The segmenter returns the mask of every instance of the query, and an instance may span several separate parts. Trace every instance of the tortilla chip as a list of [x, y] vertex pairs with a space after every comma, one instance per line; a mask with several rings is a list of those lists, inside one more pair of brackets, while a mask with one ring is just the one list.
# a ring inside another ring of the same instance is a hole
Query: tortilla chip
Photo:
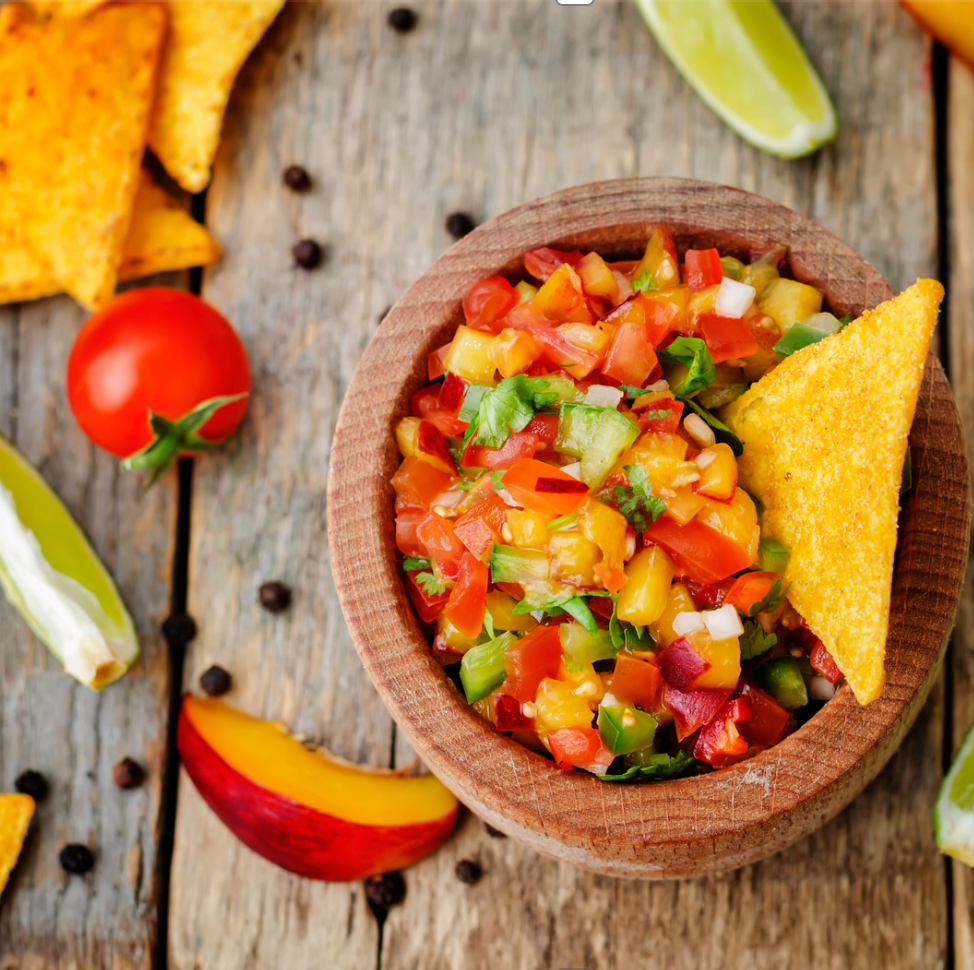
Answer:
[[27, 0], [28, 4], [39, 17], [60, 17], [67, 18], [81, 16], [104, 4], [107, 0]]
[[30, 796], [22, 794], [0, 794], [0, 895], [6, 886], [9, 876], [16, 864], [28, 831], [35, 807], [34, 801]]
[[[155, 183], [148, 171], [143, 168], [133, 211], [132, 220], [123, 248], [123, 257], [119, 272], [119, 281], [136, 279], [161, 272], [180, 270], [208, 264], [220, 255], [220, 247], [204, 227], [198, 223], [164, 190]], [[33, 258], [26, 249], [8, 245], [0, 248], [0, 303], [34, 300], [59, 293], [63, 289], [40, 261]], [[0, 239], [5, 234], [0, 227]]]
[[206, 187], [219, 139], [224, 114], [235, 78], [250, 52], [283, 6], [284, 0], [200, 0], [190, 3], [170, 4], [170, 29], [161, 67], [159, 91], [150, 122], [149, 144], [172, 177], [187, 191], [198, 192]]
[[165, 10], [156, 3], [111, 4], [79, 19], [36, 20], [25, 8], [12, 2], [0, 10], [0, 227], [0, 245], [26, 251], [73, 296], [91, 309], [104, 304], [113, 294], [138, 182], [157, 63], [165, 28]]
[[723, 411], [723, 418], [745, 445], [739, 464], [740, 484], [763, 502], [762, 535], [779, 539], [791, 551], [784, 582], [792, 584], [787, 597], [831, 654], [862, 705], [882, 695], [901, 476], [925, 362], [944, 290], [936, 280], [922, 280], [896, 298], [868, 312], [841, 332], [789, 356]]

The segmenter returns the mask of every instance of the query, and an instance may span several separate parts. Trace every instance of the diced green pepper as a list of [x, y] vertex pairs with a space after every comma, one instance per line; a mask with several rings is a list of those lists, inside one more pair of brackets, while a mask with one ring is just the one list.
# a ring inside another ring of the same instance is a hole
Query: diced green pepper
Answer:
[[788, 710], [794, 710], [808, 703], [807, 689], [797, 660], [789, 655], [769, 660], [756, 669], [754, 676], [757, 686], [770, 695]]
[[777, 539], [767, 537], [760, 539], [759, 548], [758, 568], [760, 571], [773, 572], [783, 576], [789, 557], [789, 549]]
[[702, 407], [711, 411], [730, 403], [745, 392], [749, 388], [745, 382], [731, 385], [712, 385], [699, 392], [695, 399]]
[[593, 663], [600, 660], [615, 659], [619, 649], [613, 645], [611, 636], [608, 630], [597, 629], [594, 634], [589, 632], [579, 623], [566, 622], [559, 625], [559, 633], [562, 649], [569, 660], [578, 663]]
[[720, 261], [723, 273], [727, 276], [736, 281], [740, 280], [744, 269], [744, 265], [742, 261], [730, 256], [721, 256]]
[[603, 409], [590, 405], [570, 403], [562, 406], [560, 410], [558, 433], [554, 443], [554, 450], [580, 458], [595, 436], [597, 426]]
[[580, 476], [582, 481], [593, 488], [601, 484], [608, 475], [612, 467], [637, 438], [639, 433], [638, 428], [615, 408], [600, 408], [589, 405], [568, 403], [561, 407], [558, 434], [554, 443], [555, 450], [580, 458]]
[[652, 746], [658, 724], [653, 716], [628, 705], [620, 704], [600, 707], [598, 719], [598, 728], [600, 736], [607, 749], [614, 755], [622, 755]]
[[491, 576], [494, 583], [502, 582], [517, 583], [547, 580], [549, 573], [550, 564], [547, 556], [544, 552], [503, 545], [494, 544], [491, 560]]
[[791, 327], [776, 344], [773, 349], [778, 356], [786, 357], [798, 351], [831, 335], [801, 322], [796, 322]]
[[514, 633], [507, 632], [496, 638], [471, 648], [463, 655], [460, 670], [460, 677], [468, 703], [473, 703], [481, 699], [501, 685], [506, 678], [505, 653], [518, 639]]

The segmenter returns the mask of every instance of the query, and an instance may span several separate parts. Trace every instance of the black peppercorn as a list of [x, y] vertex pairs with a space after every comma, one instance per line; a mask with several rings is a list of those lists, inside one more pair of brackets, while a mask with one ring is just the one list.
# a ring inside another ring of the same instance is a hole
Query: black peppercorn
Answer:
[[490, 823], [484, 822], [484, 826], [487, 833], [491, 838], [507, 838], [506, 834], [493, 826]]
[[295, 263], [300, 267], [307, 270], [313, 269], [317, 267], [321, 264], [323, 256], [323, 251], [319, 243], [311, 239], [304, 239], [296, 243], [292, 248], [292, 253]]
[[177, 612], [169, 615], [163, 623], [161, 628], [163, 635], [170, 647], [177, 648], [187, 646], [197, 636], [197, 625], [194, 619], [186, 613]]
[[417, 14], [412, 10], [408, 8], [397, 8], [390, 11], [387, 20], [389, 25], [398, 32], [403, 33], [409, 32], [416, 26], [418, 19]]
[[471, 886], [476, 884], [481, 878], [483, 873], [479, 864], [471, 860], [462, 860], [457, 863], [455, 870], [456, 876], [459, 881]]
[[282, 178], [286, 187], [297, 193], [303, 193], [309, 191], [311, 187], [311, 181], [309, 173], [302, 166], [296, 165], [290, 165], [284, 170]]
[[232, 683], [231, 675], [224, 669], [217, 665], [213, 665], [202, 674], [199, 681], [201, 689], [208, 695], [212, 697], [222, 696], [230, 690]]
[[39, 802], [45, 798], [48, 791], [48, 785], [46, 780], [43, 775], [36, 771], [32, 770], [26, 770], [15, 779], [14, 786], [18, 792], [31, 796], [35, 802]]
[[59, 858], [60, 863], [65, 872], [76, 875], [82, 875], [90, 871], [94, 864], [94, 856], [87, 846], [80, 844], [68, 844], [60, 851]]
[[400, 872], [393, 872], [369, 877], [365, 880], [365, 890], [368, 901], [374, 906], [387, 909], [402, 902], [404, 898], [406, 890], [404, 878]]
[[113, 780], [118, 787], [124, 789], [133, 789], [141, 786], [145, 777], [144, 768], [131, 758], [126, 757], [113, 768]]
[[281, 613], [291, 605], [292, 593], [290, 587], [278, 581], [270, 581], [262, 584], [259, 589], [259, 603], [266, 610], [274, 614]]
[[471, 232], [475, 228], [475, 224], [473, 220], [468, 214], [460, 212], [456, 212], [449, 215], [445, 221], [445, 227], [448, 233], [456, 239], [460, 239]]

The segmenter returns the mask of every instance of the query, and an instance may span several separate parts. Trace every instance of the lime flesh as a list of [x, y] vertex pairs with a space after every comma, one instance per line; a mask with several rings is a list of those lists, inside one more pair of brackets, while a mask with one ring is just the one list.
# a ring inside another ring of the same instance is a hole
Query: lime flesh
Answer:
[[701, 98], [727, 125], [758, 149], [789, 159], [807, 155], [834, 138], [839, 127], [830, 96], [798, 41], [772, 0], [636, 0], [637, 6], [665, 53]]
[[966, 734], [950, 768], [942, 783], [935, 806], [933, 818], [937, 845], [943, 852], [960, 860], [970, 866], [974, 866], [974, 726]]
[[134, 625], [115, 584], [69, 512], [41, 476], [9, 441], [0, 436], [0, 563], [0, 586], [31, 628], [74, 677], [97, 690], [122, 676], [139, 655], [139, 644]]

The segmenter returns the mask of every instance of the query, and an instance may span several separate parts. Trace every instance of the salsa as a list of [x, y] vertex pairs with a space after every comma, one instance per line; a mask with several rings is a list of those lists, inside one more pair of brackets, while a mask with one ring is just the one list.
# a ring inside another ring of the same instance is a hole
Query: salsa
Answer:
[[758, 753], [791, 733], [816, 700], [828, 700], [841, 676], [831, 656], [791, 605], [782, 579], [789, 549], [760, 533], [760, 509], [738, 483], [739, 441], [714, 412], [736, 398], [785, 356], [842, 328], [844, 322], [822, 310], [822, 292], [786, 276], [786, 247], [778, 245], [746, 262], [711, 249], [686, 251], [681, 262], [668, 230], [656, 227], [641, 260], [610, 261], [593, 252], [540, 249], [525, 254], [523, 281], [494, 277], [476, 282], [463, 301], [464, 320], [450, 342], [429, 355], [429, 385], [417, 392], [395, 432], [403, 460], [392, 480], [396, 495], [396, 537], [409, 594], [430, 634], [435, 659], [455, 672], [468, 702], [497, 728], [568, 769], [581, 768], [609, 780], [659, 778], [719, 768]]

